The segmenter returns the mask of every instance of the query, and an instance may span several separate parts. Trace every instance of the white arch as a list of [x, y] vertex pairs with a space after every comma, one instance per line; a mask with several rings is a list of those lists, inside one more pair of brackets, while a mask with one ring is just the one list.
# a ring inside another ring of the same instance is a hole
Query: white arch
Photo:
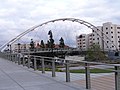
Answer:
[[[101, 31], [102, 30], [100, 30], [95, 26], [88, 22], [83, 20], [72, 18], [60, 18], [62, 19], [57, 19], [48, 21], [44, 23], [37, 25], [31, 28], [30, 28], [17, 36], [3, 45], [0, 47], [0, 49], [1, 51], [5, 49], [5, 46], [6, 48], [8, 44], [12, 44], [28, 33], [35, 30], [35, 29], [39, 27], [47, 24], [51, 22], [53, 22], [53, 23], [57, 21], [68, 21], [77, 22], [86, 26], [91, 29], [96, 28], [96, 30], [100, 31], [111, 43], [115, 46], [116, 50], [118, 50], [115, 44], [110, 40], [108, 36], [107, 36], [102, 32]], [[102, 38], [103, 42], [104, 40], [95, 30], [95, 34], [96, 32], [98, 34], [100, 38]]]

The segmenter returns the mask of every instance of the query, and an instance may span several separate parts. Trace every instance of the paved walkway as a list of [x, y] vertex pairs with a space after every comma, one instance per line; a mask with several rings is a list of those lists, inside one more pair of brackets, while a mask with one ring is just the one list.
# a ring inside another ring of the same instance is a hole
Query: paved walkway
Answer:
[[[56, 77], [51, 77], [51, 72], [45, 72], [45, 74], [42, 74], [41, 71], [35, 71], [32, 69], [31, 68], [29, 69], [26, 67], [21, 66], [23, 65], [18, 65], [13, 62], [3, 59], [0, 58], [0, 90], [86, 90], [85, 87], [85, 74], [73, 73], [70, 74], [71, 82], [69, 83], [65, 82], [65, 73], [63, 72], [58, 72], [56, 73]], [[99, 74], [91, 74], [91, 79], [92, 89], [90, 90], [114, 90], [115, 85], [114, 84], [115, 82], [114, 77], [114, 73], [105, 73], [101, 74], [97, 73]]]
[[[72, 82], [68, 83], [65, 82], [65, 77], [62, 77], [62, 80], [61, 77], [51, 77], [51, 73], [49, 72], [48, 72], [44, 74], [43, 74], [39, 71], [34, 71], [33, 69], [29, 69], [26, 67], [21, 66], [23, 65], [18, 65], [13, 62], [3, 59], [0, 58], [0, 90], [85, 90], [85, 88], [81, 87], [78, 85]], [[59, 76], [59, 73], [56, 74]]]

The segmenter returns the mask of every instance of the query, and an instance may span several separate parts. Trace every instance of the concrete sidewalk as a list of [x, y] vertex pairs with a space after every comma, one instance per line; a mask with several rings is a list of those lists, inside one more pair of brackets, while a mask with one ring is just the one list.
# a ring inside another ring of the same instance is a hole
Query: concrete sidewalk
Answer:
[[[29, 69], [26, 67], [21, 66], [23, 65], [18, 65], [13, 62], [0, 58], [0, 90], [86, 90], [86, 89], [75, 84], [71, 82], [70, 83], [66, 83], [65, 81], [65, 77], [61, 78], [63, 77], [58, 78], [60, 77], [51, 77], [50, 73], [47, 73], [43, 74], [39, 71], [34, 71], [33, 69]], [[59, 72], [58, 74], [60, 75]]]

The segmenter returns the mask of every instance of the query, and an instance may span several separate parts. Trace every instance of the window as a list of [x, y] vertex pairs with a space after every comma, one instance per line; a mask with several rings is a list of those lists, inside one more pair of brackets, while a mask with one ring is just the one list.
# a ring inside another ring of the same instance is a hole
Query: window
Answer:
[[118, 38], [120, 37], [119, 35]]
[[108, 28], [109, 27], [106, 27], [106, 31]]
[[113, 36], [110, 37], [113, 38]]
[[85, 36], [82, 37], [85, 38]]
[[80, 35], [79, 38], [82, 38], [82, 35]]
[[113, 27], [110, 28], [113, 29]]
[[98, 43], [99, 45], [99, 42]]
[[94, 33], [94, 30], [93, 31]]
[[106, 42], [109, 43], [109, 41]]
[[120, 29], [120, 27], [117, 27], [117, 29]]
[[94, 34], [93, 35], [94, 37]]
[[118, 33], [120, 33], [119, 31]]
[[113, 45], [112, 47], [114, 47]]
[[93, 40], [95, 40], [94, 38]]
[[105, 33], [108, 34], [108, 32]]
[[112, 30], [111, 33], [113, 33]]
[[99, 40], [99, 38], [96, 39]]
[[92, 40], [92, 38], [89, 39]]

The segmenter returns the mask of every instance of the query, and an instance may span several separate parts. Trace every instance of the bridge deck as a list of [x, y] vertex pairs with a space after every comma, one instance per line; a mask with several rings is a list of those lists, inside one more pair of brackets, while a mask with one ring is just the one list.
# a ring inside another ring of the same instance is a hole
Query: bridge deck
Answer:
[[62, 78], [64, 79], [64, 80], [60, 79], [61, 78], [59, 77], [51, 77], [50, 73], [43, 74], [39, 71], [34, 71], [33, 69], [29, 69], [26, 67], [20, 66], [14, 63], [7, 60], [1, 59], [0, 57], [0, 90], [85, 90], [84, 88], [79, 86], [72, 82], [68, 83], [65, 82], [65, 79], [65, 77], [60, 77]]

